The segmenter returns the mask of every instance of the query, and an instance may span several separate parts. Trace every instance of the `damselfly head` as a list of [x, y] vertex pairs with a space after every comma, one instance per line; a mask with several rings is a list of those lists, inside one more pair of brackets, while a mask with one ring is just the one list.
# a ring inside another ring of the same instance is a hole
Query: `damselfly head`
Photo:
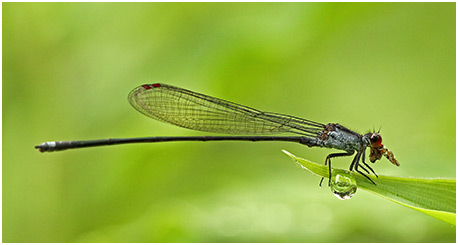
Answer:
[[378, 133], [370, 133], [370, 137], [369, 138], [371, 146], [372, 147], [383, 147], [382, 140], [382, 138], [380, 134]]
[[370, 147], [370, 161], [373, 163], [378, 160], [380, 160], [382, 156], [384, 156], [392, 163], [397, 166], [400, 166], [399, 162], [395, 159], [394, 154], [389, 150], [383, 146], [382, 142], [382, 138], [380, 134], [378, 133], [369, 133], [364, 136], [369, 139]]

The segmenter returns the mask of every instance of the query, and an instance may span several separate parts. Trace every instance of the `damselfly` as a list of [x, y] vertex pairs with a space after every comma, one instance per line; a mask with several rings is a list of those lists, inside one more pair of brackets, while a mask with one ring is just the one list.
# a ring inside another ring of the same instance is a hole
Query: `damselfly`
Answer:
[[[364, 176], [375, 184], [373, 180], [359, 169], [360, 168], [370, 175], [369, 170], [378, 177], [374, 171], [365, 161], [365, 154], [366, 148], [370, 148], [369, 160], [373, 163], [384, 156], [394, 165], [399, 166], [399, 162], [395, 158], [393, 153], [382, 145], [382, 138], [378, 131], [361, 135], [339, 124], [333, 123], [324, 124], [309, 120], [283, 114], [260, 111], [249, 107], [170, 85], [157, 83], [142, 85], [131, 91], [128, 97], [130, 104], [137, 110], [143, 114], [154, 119], [176, 125], [185, 128], [201, 131], [219, 133], [246, 135], [251, 136], [200, 136], [178, 137], [154, 137], [111, 139], [80, 141], [60, 141], [46, 142], [34, 147], [43, 152], [49, 152], [75, 148], [132, 143], [183, 141], [224, 141], [229, 140], [236, 141], [286, 141], [295, 142], [312, 147], [323, 147], [342, 150], [343, 152], [329, 154], [326, 158], [325, 163], [329, 168], [329, 178], [331, 174], [331, 158], [350, 156], [356, 153], [350, 165], [350, 171], [355, 171]], [[260, 136], [278, 133], [289, 133], [299, 136]]]

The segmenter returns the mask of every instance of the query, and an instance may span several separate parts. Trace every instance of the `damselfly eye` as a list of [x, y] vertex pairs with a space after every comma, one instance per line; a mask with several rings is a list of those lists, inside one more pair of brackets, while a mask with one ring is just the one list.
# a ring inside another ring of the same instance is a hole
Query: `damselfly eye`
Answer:
[[371, 145], [377, 147], [381, 146], [382, 142], [382, 139], [380, 134], [376, 133], [375, 133], [371, 135], [370, 139]]

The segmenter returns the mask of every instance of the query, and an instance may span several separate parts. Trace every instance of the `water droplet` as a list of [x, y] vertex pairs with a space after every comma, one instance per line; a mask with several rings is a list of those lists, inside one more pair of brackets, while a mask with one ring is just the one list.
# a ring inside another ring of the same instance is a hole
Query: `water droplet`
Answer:
[[346, 200], [351, 198], [355, 193], [357, 189], [357, 186], [356, 181], [353, 176], [349, 173], [345, 172], [341, 171], [343, 172], [332, 173], [331, 178], [331, 182], [330, 184], [331, 190], [336, 197], [342, 200]]

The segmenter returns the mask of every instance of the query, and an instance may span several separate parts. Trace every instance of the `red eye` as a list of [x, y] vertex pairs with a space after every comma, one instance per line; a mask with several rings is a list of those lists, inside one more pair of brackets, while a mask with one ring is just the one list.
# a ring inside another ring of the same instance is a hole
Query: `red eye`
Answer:
[[382, 146], [382, 139], [380, 134], [376, 133], [375, 133], [371, 135], [370, 139], [371, 145], [375, 147], [379, 147]]

